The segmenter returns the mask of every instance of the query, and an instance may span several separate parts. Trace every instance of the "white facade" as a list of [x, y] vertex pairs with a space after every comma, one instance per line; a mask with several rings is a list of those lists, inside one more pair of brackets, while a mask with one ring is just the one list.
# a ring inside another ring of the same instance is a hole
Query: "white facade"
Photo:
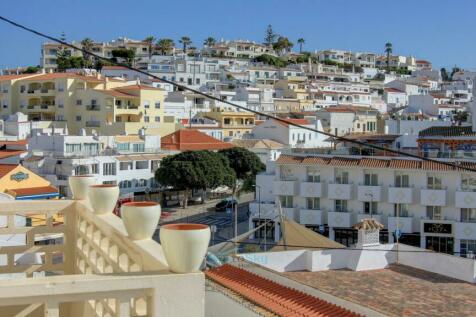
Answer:
[[[448, 171], [412, 168], [412, 164], [395, 162], [406, 160], [398, 158], [389, 165], [381, 168], [363, 167], [366, 163], [355, 156], [347, 159], [354, 159], [357, 165], [346, 163], [345, 158], [334, 157], [330, 162], [327, 156], [308, 157], [307, 163], [292, 163], [302, 161], [281, 155], [277, 162], [269, 162], [266, 173], [257, 175], [257, 184], [261, 186], [261, 203], [262, 218], [274, 219], [277, 215], [277, 207], [281, 204], [282, 211], [291, 219], [314, 228], [321, 226], [328, 228], [330, 238], [342, 242], [342, 234], [362, 219], [372, 217], [382, 223], [388, 231], [389, 243], [394, 240], [392, 233], [398, 228], [403, 233], [402, 240], [412, 239], [422, 248], [430, 247], [438, 251], [450, 253], [476, 251], [476, 186], [476, 176], [462, 171]], [[257, 217], [257, 203], [252, 204], [250, 226]], [[279, 232], [276, 228], [275, 240], [279, 241]], [[391, 168], [398, 165], [403, 168]]]
[[452, 121], [432, 120], [399, 120], [389, 119], [385, 121], [384, 133], [389, 134], [400, 135], [400, 137], [395, 140], [397, 147], [402, 148], [417, 148], [418, 146], [417, 141], [419, 132], [430, 127], [437, 126], [452, 126]]

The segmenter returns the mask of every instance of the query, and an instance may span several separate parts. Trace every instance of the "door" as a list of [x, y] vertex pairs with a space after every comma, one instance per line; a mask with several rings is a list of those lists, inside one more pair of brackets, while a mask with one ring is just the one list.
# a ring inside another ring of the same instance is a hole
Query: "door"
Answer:
[[426, 239], [426, 248], [433, 251], [438, 252], [450, 254], [453, 254], [454, 250], [454, 238], [450, 237], [427, 236]]

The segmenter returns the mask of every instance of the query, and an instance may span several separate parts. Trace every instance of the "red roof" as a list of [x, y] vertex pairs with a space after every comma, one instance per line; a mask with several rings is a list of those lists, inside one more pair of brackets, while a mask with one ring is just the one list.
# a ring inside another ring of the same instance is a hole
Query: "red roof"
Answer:
[[216, 150], [229, 148], [234, 147], [232, 144], [228, 143], [218, 140], [199, 131], [192, 129], [182, 129], [166, 136], [161, 139], [161, 146], [163, 149], [170, 150], [186, 151], [189, 150]]
[[20, 150], [0, 150], [0, 159], [8, 158], [10, 157], [17, 156], [21, 154], [25, 153], [28, 151]]
[[28, 143], [29, 142], [25, 139], [21, 140], [13, 141], [0, 141], [0, 146], [7, 145], [7, 146], [10, 145], [27, 145]]
[[[285, 120], [291, 123], [297, 124], [300, 125], [308, 125], [311, 123], [306, 119], [297, 119], [287, 118], [283, 120]], [[289, 125], [290, 124], [281, 121], [275, 120], [278, 123], [284, 126], [288, 127]]]
[[15, 197], [20, 196], [28, 196], [46, 194], [51, 194], [58, 193], [58, 189], [56, 187], [52, 186], [46, 186], [42, 187], [24, 188], [15, 189], [11, 189], [7, 191], [14, 193]]
[[340, 316], [344, 317], [361, 316], [355, 313], [331, 303], [292, 288], [288, 287], [282, 285], [240, 268], [225, 263], [223, 266], [206, 271], [205, 273], [208, 278], [228, 288], [242, 296], [248, 300], [279, 316], [330, 316]]
[[394, 88], [389, 87], [384, 89], [384, 90], [388, 92], [399, 93], [404, 93], [404, 91]]
[[7, 174], [19, 165], [17, 164], [0, 164], [0, 178], [1, 178]]

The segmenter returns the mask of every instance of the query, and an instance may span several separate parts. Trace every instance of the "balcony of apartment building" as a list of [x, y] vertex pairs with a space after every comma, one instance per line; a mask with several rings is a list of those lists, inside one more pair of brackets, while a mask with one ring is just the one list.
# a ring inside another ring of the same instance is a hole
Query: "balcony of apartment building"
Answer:
[[118, 99], [116, 98], [114, 102], [115, 108], [114, 106], [114, 110], [115, 114], [120, 115], [137, 115], [138, 113], [139, 105], [139, 101], [138, 100], [134, 100]]
[[249, 207], [250, 211], [250, 218], [270, 219], [274, 219], [276, 218], [278, 214], [275, 207], [275, 202], [273, 201], [255, 201], [250, 203]]
[[441, 186], [427, 186], [429, 187], [422, 188], [420, 191], [420, 204], [424, 206], [446, 206], [447, 202], [447, 191], [445, 187]]
[[323, 217], [324, 213], [323, 210], [319, 209], [300, 209], [299, 212], [299, 223], [303, 225], [319, 225], [324, 224]]
[[99, 128], [101, 125], [101, 121], [97, 120], [89, 120], [85, 122], [85, 126], [88, 127], [92, 127]]
[[275, 180], [273, 184], [273, 195], [286, 196], [294, 196], [298, 195], [299, 191], [299, 183], [297, 179], [298, 178], [290, 177], [286, 177], [282, 176], [279, 180]]
[[127, 123], [128, 122], [141, 122], [142, 114], [143, 113], [138, 113], [137, 110], [135, 114], [128, 114], [116, 115], [115, 118], [115, 122]]
[[28, 85], [26, 90], [21, 90], [20, 92], [24, 93], [37, 95], [38, 94], [43, 95], [54, 94], [56, 93], [55, 84], [54, 82], [47, 82], [41, 83], [37, 82], [33, 82], [29, 84]]
[[[0, 283], [0, 303], [2, 316], [183, 316], [204, 316], [204, 277], [202, 273], [173, 274], [169, 270], [161, 246], [152, 239], [134, 241], [128, 236], [122, 220], [113, 214], [97, 216], [80, 201], [56, 200], [44, 201], [22, 201], [0, 202], [0, 216], [3, 220], [0, 235], [9, 239], [8, 245], [2, 245], [2, 264], [0, 274], [7, 278]], [[30, 217], [40, 217], [46, 220], [32, 226]], [[55, 242], [46, 244], [45, 241]]]
[[351, 227], [355, 222], [353, 218], [354, 214], [349, 210], [346, 208], [335, 208], [334, 211], [328, 211], [327, 214], [327, 223], [329, 227]]
[[476, 189], [470, 186], [461, 186], [463, 187], [457, 189], [455, 193], [455, 206], [458, 208], [476, 208]]
[[94, 100], [93, 99], [89, 105], [86, 105], [86, 110], [89, 111], [101, 111], [101, 105], [99, 104]]
[[329, 183], [327, 187], [328, 187], [328, 194], [327, 194], [329, 199], [338, 200], [351, 200], [352, 198], [352, 186], [354, 186], [350, 183], [334, 182], [336, 183]]
[[223, 118], [223, 127], [227, 128], [232, 127], [241, 127], [250, 128], [254, 126], [254, 119], [252, 118], [225, 118], [227, 117]]
[[401, 187], [399, 186], [394, 186], [388, 187], [388, 202], [394, 204], [412, 204], [413, 202], [413, 194], [414, 188], [407, 185]]
[[359, 184], [357, 190], [357, 199], [362, 202], [381, 202], [383, 197], [383, 187], [381, 184], [375, 183], [370, 183], [364, 182], [363, 184]]
[[325, 184], [319, 181], [320, 182], [309, 181], [310, 180], [308, 177], [308, 181], [304, 182], [300, 182], [300, 196], [303, 197], [323, 197], [324, 193], [324, 186]]

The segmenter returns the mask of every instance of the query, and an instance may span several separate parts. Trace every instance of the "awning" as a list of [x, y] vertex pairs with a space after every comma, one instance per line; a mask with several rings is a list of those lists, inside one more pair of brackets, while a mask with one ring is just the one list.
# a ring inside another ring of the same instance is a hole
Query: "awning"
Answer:
[[45, 199], [59, 197], [59, 193], [57, 188], [53, 186], [46, 186], [42, 187], [25, 188], [15, 189], [11, 189], [6, 192], [14, 196], [16, 200], [24, 200], [41, 199]]

